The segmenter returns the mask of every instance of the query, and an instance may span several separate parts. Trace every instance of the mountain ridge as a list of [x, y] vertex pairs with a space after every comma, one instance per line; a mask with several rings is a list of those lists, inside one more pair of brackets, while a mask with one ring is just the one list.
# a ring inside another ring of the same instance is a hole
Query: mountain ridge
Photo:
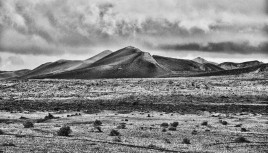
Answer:
[[[220, 64], [215, 64], [200, 57], [198, 57], [192, 60], [173, 58], [150, 54], [132, 46], [129, 46], [113, 52], [109, 50], [105, 50], [94, 56], [85, 60], [67, 60], [63, 59], [52, 62], [48, 62], [41, 65], [32, 70], [24, 71], [26, 72], [19, 75], [10, 75], [11, 78], [24, 79], [42, 79], [46, 78], [61, 79], [90, 79], [113, 78], [145, 78], [166, 77], [170, 76], [174, 77], [179, 76], [195, 76], [202, 75], [206, 76], [221, 75], [226, 75], [246, 73], [253, 71], [260, 72], [267, 71], [266, 65], [258, 61], [251, 61], [240, 63], [225, 62]], [[7, 74], [4, 78], [8, 78]]]

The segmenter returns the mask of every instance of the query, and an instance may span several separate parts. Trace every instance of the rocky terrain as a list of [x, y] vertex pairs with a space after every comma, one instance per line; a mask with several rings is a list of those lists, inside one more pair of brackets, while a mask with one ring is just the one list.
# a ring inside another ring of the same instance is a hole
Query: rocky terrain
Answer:
[[[209, 77], [179, 78], [144, 78], [85, 80], [56, 80], [52, 79], [36, 80], [1, 80], [0, 85], [0, 152], [110, 152], [184, 152], [188, 153], [241, 152], [263, 153], [268, 151], [268, 95], [268, 81], [263, 74], [257, 73], [244, 75]], [[67, 129], [67, 134], [62, 133], [60, 128]]]

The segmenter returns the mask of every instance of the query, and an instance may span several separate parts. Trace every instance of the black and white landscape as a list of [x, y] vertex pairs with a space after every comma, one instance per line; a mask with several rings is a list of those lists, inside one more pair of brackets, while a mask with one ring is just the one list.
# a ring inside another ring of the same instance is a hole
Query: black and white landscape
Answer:
[[268, 151], [268, 20], [268, 0], [102, 0], [0, 0], [0, 152], [63, 152], [116, 153], [120, 152], [137, 153], [173, 152], [180, 153], [242, 153], [246, 152], [263, 153]]

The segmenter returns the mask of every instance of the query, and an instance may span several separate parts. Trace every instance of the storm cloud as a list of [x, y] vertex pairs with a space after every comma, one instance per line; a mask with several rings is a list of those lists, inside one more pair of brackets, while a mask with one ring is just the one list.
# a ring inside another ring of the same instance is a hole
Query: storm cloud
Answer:
[[260, 54], [268, 54], [268, 43], [266, 42], [262, 43], [257, 46], [250, 45], [249, 42], [221, 42], [213, 43], [215, 42], [210, 42], [206, 44], [193, 43], [183, 44], [166, 44], [157, 46], [155, 49], [165, 50], [182, 51], [197, 51], [221, 53], [236, 54]]
[[[44, 1], [38, 0], [0, 0], [0, 51], [22, 54], [47, 55], [59, 55], [67, 53], [82, 54], [91, 48], [98, 48], [99, 46], [112, 47], [127, 45], [134, 45], [144, 47], [147, 42], [157, 45], [170, 42], [190, 43], [194, 42], [203, 43], [208, 43], [212, 40], [220, 42], [225, 41], [234, 41], [232, 39], [248, 41], [254, 44], [256, 47], [266, 40], [265, 31], [267, 31], [267, 1], [263, 0], [238, 0], [234, 1], [230, 0], [168, 0], [119, 0], [115, 1], [109, 0], [48, 0]], [[235, 35], [235, 37], [230, 37], [230, 35]], [[244, 49], [239, 52], [243, 53]]]

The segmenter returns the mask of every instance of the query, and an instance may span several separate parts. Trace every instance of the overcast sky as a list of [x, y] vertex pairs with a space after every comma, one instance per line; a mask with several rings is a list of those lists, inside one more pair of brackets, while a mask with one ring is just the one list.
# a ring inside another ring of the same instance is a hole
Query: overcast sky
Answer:
[[134, 46], [144, 51], [160, 55], [178, 58], [186, 58], [191, 59], [199, 56], [217, 62], [229, 61], [240, 62], [251, 60], [259, 60], [264, 62], [268, 62], [268, 2], [264, 0], [0, 0], [0, 70], [12, 70], [26, 68], [32, 69], [43, 63], [60, 59], [86, 59], [104, 50], [108, 49], [114, 51], [127, 46]]

